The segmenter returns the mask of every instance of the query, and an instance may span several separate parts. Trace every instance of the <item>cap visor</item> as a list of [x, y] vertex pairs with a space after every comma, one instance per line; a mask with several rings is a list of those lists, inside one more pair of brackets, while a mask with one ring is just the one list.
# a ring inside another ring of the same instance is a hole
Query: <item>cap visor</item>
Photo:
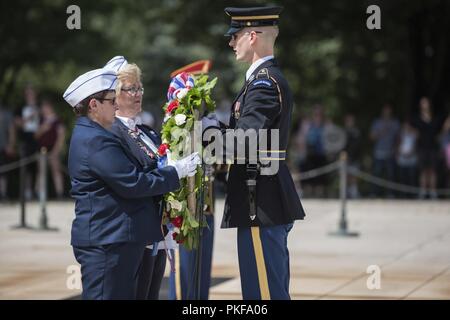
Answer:
[[229, 36], [231, 36], [242, 29], [243, 28], [231, 27], [224, 35], [225, 36], [231, 37]]

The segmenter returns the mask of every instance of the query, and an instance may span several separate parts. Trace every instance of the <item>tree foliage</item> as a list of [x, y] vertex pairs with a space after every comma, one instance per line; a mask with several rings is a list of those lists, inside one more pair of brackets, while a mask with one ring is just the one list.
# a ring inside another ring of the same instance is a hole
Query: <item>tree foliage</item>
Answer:
[[[0, 2], [0, 37], [2, 44], [0, 51], [0, 101], [11, 107], [20, 106], [23, 86], [32, 81], [40, 91], [53, 93], [59, 104], [65, 105], [60, 97], [65, 88], [77, 75], [90, 69], [100, 67], [114, 55], [124, 55], [127, 59], [140, 65], [144, 72], [144, 84], [146, 88], [145, 108], [158, 113], [164, 103], [170, 72], [197, 59], [211, 59], [213, 63], [212, 75], [219, 77], [216, 100], [231, 99], [242, 84], [246, 67], [235, 62], [227, 40], [223, 35], [230, 20], [223, 10], [227, 5], [251, 6], [262, 2], [248, 1], [221, 1], [143, 0], [125, 1], [113, 0], [91, 1], [78, 1], [82, 14], [82, 30], [70, 30], [66, 29], [67, 7], [73, 3], [65, 0], [47, 0], [35, 1]], [[282, 0], [270, 2], [284, 6], [277, 45], [276, 55], [294, 93], [297, 113], [303, 110], [307, 111], [315, 103], [322, 103], [330, 115], [338, 119], [346, 112], [354, 112], [363, 126], [378, 113], [383, 102], [390, 101], [399, 114], [414, 113], [418, 98], [423, 95], [431, 96], [438, 113], [444, 114], [448, 108], [450, 97], [449, 85], [450, 81], [450, 3], [444, 0], [354, 1], [311, 1]], [[366, 25], [366, 9], [371, 3], [381, 7], [381, 30], [367, 30]]]

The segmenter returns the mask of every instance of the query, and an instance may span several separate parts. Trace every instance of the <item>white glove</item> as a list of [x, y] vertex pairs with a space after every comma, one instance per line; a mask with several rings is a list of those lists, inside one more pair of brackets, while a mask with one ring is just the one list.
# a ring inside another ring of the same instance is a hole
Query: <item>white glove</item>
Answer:
[[198, 152], [193, 153], [190, 155], [184, 158], [179, 160], [175, 160], [171, 159], [171, 155], [169, 151], [168, 153], [168, 165], [171, 166], [175, 167], [176, 170], [178, 175], [179, 179], [186, 177], [186, 176], [191, 177], [195, 175], [196, 174], [196, 170], [198, 165], [201, 164], [201, 160], [198, 154]]

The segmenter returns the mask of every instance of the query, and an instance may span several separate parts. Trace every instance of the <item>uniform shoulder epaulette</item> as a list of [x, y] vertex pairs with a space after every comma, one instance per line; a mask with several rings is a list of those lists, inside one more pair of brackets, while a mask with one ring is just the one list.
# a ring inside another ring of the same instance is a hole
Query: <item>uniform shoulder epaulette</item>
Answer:
[[255, 77], [253, 74], [249, 79], [243, 93], [245, 96], [250, 85], [254, 86], [258, 86], [263, 85], [271, 88], [274, 83], [275, 87], [278, 92], [280, 104], [282, 104], [282, 98], [281, 91], [279, 85], [277, 81], [274, 77], [270, 75], [269, 70], [268, 68], [264, 68], [260, 70], [259, 70]]
[[[259, 70], [256, 76], [256, 79], [266, 79], [270, 80], [274, 83], [278, 91], [280, 104], [282, 104], [282, 97], [280, 88], [278, 82], [274, 77], [270, 75], [268, 68], [264, 68], [260, 70]], [[272, 83], [266, 80], [261, 80], [253, 82], [255, 83], [252, 84], [254, 85], [264, 84], [271, 87]]]
[[270, 79], [270, 77], [269, 72], [267, 68], [265, 68], [261, 69], [258, 73], [257, 72], [256, 79]]
[[[253, 76], [252, 77], [249, 82], [251, 82], [253, 86], [258, 86], [263, 85], [268, 87], [272, 87], [273, 85], [273, 79], [271, 79], [268, 69], [269, 68], [264, 68], [260, 70], [259, 70], [256, 76], [257, 77]], [[275, 83], [277, 82], [275, 81], [274, 81]]]

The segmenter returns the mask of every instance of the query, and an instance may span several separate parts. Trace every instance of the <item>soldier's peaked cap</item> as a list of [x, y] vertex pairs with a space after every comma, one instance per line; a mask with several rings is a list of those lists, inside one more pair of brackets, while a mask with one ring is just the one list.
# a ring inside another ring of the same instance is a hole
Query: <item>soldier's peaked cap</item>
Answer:
[[246, 27], [271, 26], [278, 25], [279, 15], [283, 9], [283, 7], [277, 6], [264, 6], [262, 7], [246, 7], [248, 8], [229, 7], [225, 8], [225, 13], [231, 17], [231, 22], [230, 27], [225, 36], [230, 36], [242, 29]]

